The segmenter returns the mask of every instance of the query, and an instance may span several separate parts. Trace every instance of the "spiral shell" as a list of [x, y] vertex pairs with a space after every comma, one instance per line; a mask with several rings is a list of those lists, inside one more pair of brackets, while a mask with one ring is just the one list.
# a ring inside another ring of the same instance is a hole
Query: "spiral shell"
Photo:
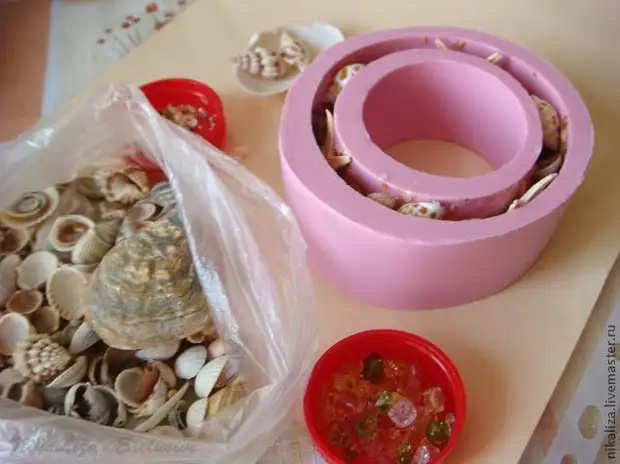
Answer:
[[30, 290], [18, 290], [10, 297], [6, 304], [6, 309], [10, 312], [26, 315], [33, 313], [40, 308], [43, 302], [43, 294], [37, 290], [32, 289]]
[[296, 39], [292, 34], [284, 30], [281, 36], [280, 53], [284, 61], [285, 61], [292, 66], [302, 67], [310, 61], [310, 55], [308, 50], [301, 41]]
[[31, 254], [21, 263], [17, 270], [18, 275], [17, 280], [17, 284], [19, 288], [24, 290], [35, 289], [39, 289], [45, 286], [51, 274], [57, 269], [59, 262], [58, 257], [53, 253], [46, 251], [39, 251]]
[[25, 316], [15, 313], [8, 313], [0, 317], [0, 354], [7, 356], [11, 356], [14, 352], [21, 341], [25, 340], [36, 334], [36, 331]]
[[53, 187], [37, 192], [30, 192], [23, 195], [6, 209], [0, 211], [0, 219], [6, 226], [17, 228], [26, 228], [31, 227], [44, 221], [54, 213], [58, 206], [60, 197], [58, 191]]
[[278, 53], [272, 52], [262, 47], [255, 47], [254, 49], [233, 58], [233, 63], [243, 71], [251, 75], [260, 76], [267, 79], [276, 79], [285, 76], [289, 71], [289, 65]]
[[67, 351], [61, 346], [54, 342], [46, 335], [34, 335], [18, 343], [13, 354], [13, 358], [15, 363], [15, 368], [19, 370], [22, 375], [37, 382], [46, 382], [55, 378], [65, 370], [71, 361], [71, 357]]
[[50, 277], [48, 281], [46, 293], [49, 304], [56, 310], [63, 319], [70, 320], [77, 320], [84, 316], [85, 308], [84, 296], [87, 288], [87, 281], [83, 273], [69, 266], [64, 266], [57, 269]]
[[110, 202], [117, 202], [123, 204], [130, 204], [147, 197], [150, 191], [148, 184], [148, 178], [145, 172], [136, 166], [128, 166], [119, 168], [98, 170], [93, 176], [94, 181], [103, 194], [106, 200]]
[[56, 250], [62, 252], [68, 252], [72, 250], [80, 238], [89, 230], [95, 227], [94, 222], [87, 217], [78, 215], [59, 216], [55, 221], [50, 232], [49, 241], [52, 247]]
[[24, 228], [0, 228], [0, 256], [4, 256], [21, 252], [28, 244], [30, 240], [30, 233]]

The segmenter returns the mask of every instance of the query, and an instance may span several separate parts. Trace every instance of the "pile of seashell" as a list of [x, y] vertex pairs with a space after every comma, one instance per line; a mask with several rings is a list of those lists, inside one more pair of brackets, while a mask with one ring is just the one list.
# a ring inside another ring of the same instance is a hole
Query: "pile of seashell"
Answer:
[[[313, 131], [318, 144], [328, 164], [353, 188], [370, 199], [386, 207], [402, 214], [434, 219], [444, 219], [447, 208], [437, 201], [413, 202], [405, 198], [395, 198], [387, 193], [387, 184], [382, 192], [365, 192], [348, 170], [353, 160], [350, 154], [336, 152], [334, 144], [334, 129], [333, 110], [336, 99], [342, 90], [367, 64], [361, 63], [351, 63], [340, 68], [335, 74], [324, 98], [323, 105], [315, 109], [313, 117]], [[531, 95], [539, 114], [543, 131], [543, 149], [533, 169], [532, 174], [522, 194], [512, 202], [506, 212], [519, 208], [530, 202], [552, 183], [557, 176], [562, 166], [567, 147], [568, 135], [568, 122], [551, 103], [535, 95]], [[460, 41], [451, 47], [437, 37], [434, 42], [436, 48], [444, 50], [462, 50], [467, 43]], [[491, 63], [500, 63], [503, 56], [496, 51], [485, 58]], [[424, 38], [423, 43], [427, 44], [430, 39]]]
[[84, 419], [102, 425], [181, 438], [199, 438], [202, 423], [247, 394], [246, 386], [238, 373], [238, 364], [218, 335], [196, 276], [183, 228], [176, 215], [174, 194], [166, 182], [149, 187], [146, 173], [133, 165], [95, 170], [77, 177], [68, 183], [25, 194], [0, 214], [0, 367], [0, 397], [55, 414]]

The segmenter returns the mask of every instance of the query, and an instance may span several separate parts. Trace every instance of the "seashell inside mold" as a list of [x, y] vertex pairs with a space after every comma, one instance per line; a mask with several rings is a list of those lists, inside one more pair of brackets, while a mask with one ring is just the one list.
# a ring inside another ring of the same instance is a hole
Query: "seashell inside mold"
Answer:
[[560, 116], [556, 108], [547, 101], [542, 99], [535, 95], [530, 95], [536, 105], [542, 125], [543, 133], [543, 146], [548, 149], [554, 151], [558, 151], [560, 148], [560, 143], [561, 121]]
[[335, 75], [328, 89], [326, 97], [327, 101], [334, 104], [342, 89], [351, 81], [351, 79], [365, 67], [365, 65], [360, 63], [354, 63], [341, 67]]
[[508, 211], [511, 211], [518, 208], [522, 207], [530, 202], [546, 189], [555, 179], [558, 175], [558, 173], [552, 173], [543, 178], [530, 187], [521, 197], [513, 201], [509, 206]]
[[325, 116], [326, 132], [325, 141], [322, 147], [322, 152], [325, 157], [332, 156], [335, 154], [334, 146], [335, 142], [334, 127], [334, 122], [332, 113], [327, 108], [325, 111]]
[[17, 284], [19, 288], [24, 290], [35, 289], [39, 289], [45, 286], [50, 276], [57, 268], [59, 264], [58, 257], [53, 253], [46, 251], [37, 251], [26, 257], [17, 270]]
[[78, 320], [84, 316], [85, 308], [85, 303], [84, 298], [87, 287], [87, 280], [82, 272], [69, 266], [62, 266], [55, 271], [50, 277], [47, 284], [46, 295], [49, 303], [59, 314], [64, 320]]
[[4, 307], [6, 303], [13, 294], [17, 288], [16, 282], [17, 270], [21, 263], [21, 259], [17, 254], [12, 254], [6, 256], [0, 260], [0, 307]]
[[38, 192], [30, 192], [23, 195], [6, 209], [0, 212], [0, 220], [7, 226], [17, 228], [26, 228], [31, 227], [44, 221], [54, 213], [58, 206], [60, 197], [57, 188], [52, 187]]
[[30, 322], [38, 334], [52, 334], [58, 331], [60, 324], [60, 317], [57, 311], [50, 306], [42, 306], [29, 316]]
[[186, 380], [194, 378], [205, 364], [207, 360], [207, 348], [199, 344], [198, 346], [194, 346], [186, 350], [178, 356], [175, 362], [175, 373], [178, 378]]
[[112, 411], [108, 400], [104, 394], [89, 383], [79, 383], [72, 386], [67, 393], [64, 403], [64, 411], [65, 415], [83, 419], [102, 425], [107, 425], [110, 421], [112, 415]]
[[147, 361], [165, 361], [170, 359], [176, 354], [179, 349], [180, 345], [180, 341], [177, 340], [172, 342], [148, 348], [141, 349], [136, 352], [135, 356], [139, 359]]
[[13, 227], [3, 228], [0, 227], [0, 257], [3, 256], [20, 253], [28, 244], [30, 240], [30, 234], [28, 230], [24, 228], [11, 228]]
[[102, 169], [95, 172], [93, 179], [107, 201], [125, 204], [130, 204], [143, 199], [147, 197], [150, 191], [149, 187], [147, 174], [142, 170], [134, 166], [126, 166], [126, 167], [107, 169]]
[[141, 230], [114, 246], [103, 259], [92, 278], [88, 317], [97, 333], [109, 346], [121, 349], [137, 349], [146, 348], [183, 339], [205, 324], [209, 317], [209, 309], [194, 267], [187, 240], [180, 220], [172, 213], [164, 218]]
[[86, 356], [80, 356], [73, 363], [57, 376], [49, 383], [47, 384], [47, 388], [57, 389], [60, 388], [62, 389], [71, 387], [81, 381], [86, 376], [88, 368], [88, 360]]
[[113, 244], [108, 243], [98, 236], [94, 229], [89, 229], [76, 243], [71, 254], [71, 262], [75, 264], [94, 264], [99, 262], [112, 247]]
[[169, 400], [150, 417], [145, 421], [134, 428], [134, 431], [139, 432], [147, 432], [158, 425], [169, 416], [170, 412], [179, 404], [187, 392], [190, 385], [187, 381]]
[[54, 249], [61, 252], [68, 252], [72, 250], [80, 238], [89, 230], [95, 227], [95, 223], [87, 217], [78, 215], [59, 216], [55, 221], [50, 232], [48, 240]]
[[7, 356], [12, 356], [19, 343], [36, 334], [36, 330], [25, 316], [15, 313], [8, 313], [0, 317], [0, 354]]
[[46, 335], [34, 335], [18, 343], [13, 354], [15, 366], [23, 376], [37, 382], [46, 382], [50, 381], [65, 371], [71, 361], [71, 357], [65, 348], [54, 342]]
[[75, 355], [85, 351], [100, 341], [100, 339], [97, 334], [87, 323], [83, 322], [74, 333], [70, 343], [69, 350], [68, 350], [71, 355]]
[[390, 209], [394, 209], [397, 203], [395, 199], [388, 194], [384, 192], [372, 192], [367, 197], [372, 200]]
[[8, 312], [26, 315], [33, 313], [41, 307], [44, 298], [42, 293], [34, 289], [27, 290], [16, 290], [6, 303], [6, 308]]
[[209, 399], [207, 407], [207, 418], [211, 418], [215, 416], [224, 409], [232, 405], [243, 398], [248, 394], [245, 384], [239, 381], [236, 381], [218, 391], [212, 395]]
[[441, 219], [445, 213], [445, 209], [439, 202], [433, 201], [426, 202], [416, 202], [406, 203], [399, 208], [398, 212], [402, 214], [432, 219]]
[[16, 382], [6, 387], [1, 396], [6, 399], [10, 399], [24, 405], [40, 409], [43, 405], [43, 401], [35, 382], [29, 380], [24, 382]]

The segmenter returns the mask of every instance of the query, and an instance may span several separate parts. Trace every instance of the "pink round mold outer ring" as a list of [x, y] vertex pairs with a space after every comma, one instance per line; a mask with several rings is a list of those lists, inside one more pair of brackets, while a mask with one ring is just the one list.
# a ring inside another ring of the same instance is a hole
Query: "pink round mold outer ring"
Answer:
[[[527, 50], [509, 41], [481, 32], [460, 28], [427, 26], [386, 30], [349, 38], [325, 51], [299, 76], [287, 95], [280, 126], [280, 151], [286, 199], [297, 218], [307, 243], [309, 261], [327, 280], [347, 293], [365, 302], [380, 306], [404, 309], [426, 309], [457, 305], [490, 296], [516, 281], [535, 263], [553, 235], [569, 200], [583, 181], [593, 151], [594, 133], [589, 113], [577, 90], [554, 66]], [[488, 218], [459, 221], [441, 221], [401, 215], [365, 198], [345, 183], [326, 163], [314, 138], [312, 127], [312, 108], [323, 96], [334, 73], [344, 65], [357, 62], [370, 62], [388, 54], [414, 48], [434, 48], [433, 41], [426, 38], [439, 38], [447, 44], [466, 42], [462, 52], [483, 57], [497, 51], [505, 57], [498, 64], [524, 86], [527, 91], [548, 100], [567, 118], [569, 134], [567, 153], [560, 174], [548, 188], [529, 204], [508, 213]]]
[[[358, 73], [338, 96], [334, 111], [336, 148], [355, 157], [350, 172], [367, 192], [385, 191], [398, 198], [406, 198], [410, 201], [438, 201], [448, 208], [451, 220], [489, 217], [506, 211], [512, 200], [521, 194], [542, 148], [542, 129], [535, 103], [522, 86], [508, 73], [496, 65], [474, 56], [454, 51], [412, 49], [390, 54], [371, 63]], [[455, 178], [429, 174], [408, 168], [384, 153], [378, 145], [387, 147], [407, 139], [431, 139], [452, 141], [473, 148], [490, 160], [496, 169], [490, 173], [472, 178]]]

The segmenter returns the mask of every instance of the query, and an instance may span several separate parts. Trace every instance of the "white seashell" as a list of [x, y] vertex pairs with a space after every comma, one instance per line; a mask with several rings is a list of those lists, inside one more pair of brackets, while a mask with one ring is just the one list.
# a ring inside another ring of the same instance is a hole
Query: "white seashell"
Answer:
[[161, 423], [180, 402], [185, 395], [191, 383], [186, 382], [172, 397], [147, 420], [134, 428], [134, 431], [139, 432], [147, 432]]
[[30, 192], [23, 195], [5, 210], [0, 211], [0, 220], [7, 226], [17, 228], [27, 228], [43, 222], [55, 212], [58, 206], [60, 197], [56, 188], [52, 187], [38, 192]]
[[[268, 50], [280, 50], [282, 43], [282, 36], [285, 31], [297, 40], [303, 47], [307, 55], [307, 63], [304, 63], [304, 67], [324, 50], [343, 40], [344, 36], [341, 31], [331, 25], [315, 22], [308, 25], [289, 25], [284, 28], [260, 32], [254, 35], [250, 41], [249, 48], [254, 49], [258, 47]], [[235, 67], [235, 76], [238, 84], [246, 93], [263, 96], [273, 95], [287, 91], [300, 73], [296, 70], [278, 79], [267, 79], [245, 72], [239, 67]]]
[[280, 42], [280, 54], [287, 63], [292, 66], [296, 66], [300, 69], [303, 69], [312, 59], [310, 52], [302, 41], [298, 40], [293, 34], [288, 31], [284, 30], [281, 35]]
[[84, 177], [78, 177], [74, 182], [78, 193], [88, 198], [95, 200], [99, 200], [104, 198], [104, 196], [92, 177], [88, 176]]
[[69, 266], [64, 266], [57, 269], [50, 277], [47, 284], [47, 289], [46, 293], [49, 304], [56, 310], [63, 319], [70, 320], [76, 320], [82, 318], [86, 309], [84, 299], [87, 286], [87, 280], [84, 275], [80, 271]]
[[209, 399], [205, 397], [197, 400], [190, 405], [188, 409], [186, 419], [187, 427], [190, 432], [195, 434], [205, 421], [207, 416], [207, 412], [208, 404]]
[[187, 418], [188, 404], [184, 401], [180, 401], [169, 411], [167, 420], [170, 425], [177, 429], [182, 430], [187, 428]]
[[72, 386], [67, 393], [64, 404], [64, 411], [67, 416], [85, 419], [101, 425], [108, 425], [111, 415], [111, 409], [105, 395], [96, 389], [89, 383], [79, 383]]
[[110, 410], [111, 416], [107, 425], [114, 427], [120, 428], [124, 427], [127, 421], [128, 413], [125, 405], [118, 397], [113, 389], [107, 386], [101, 385], [94, 385], [94, 390], [103, 395], [106, 399]]
[[175, 372], [178, 378], [188, 380], [194, 378], [205, 364], [207, 357], [207, 349], [203, 346], [199, 345], [190, 348], [183, 352], [175, 361]]
[[69, 350], [69, 354], [75, 355], [83, 352], [100, 341], [101, 339], [93, 329], [84, 321], [78, 328], [74, 334], [71, 340]]
[[32, 289], [30, 290], [17, 290], [9, 299], [6, 304], [7, 311], [24, 315], [31, 314], [40, 308], [43, 302], [43, 294], [37, 290]]
[[88, 361], [86, 356], [82, 356], [77, 358], [73, 364], [68, 367], [65, 371], [60, 374], [51, 382], [46, 387], [54, 389], [63, 388], [69, 388], [81, 381], [86, 375], [88, 367]]
[[559, 150], [560, 146], [560, 131], [561, 127], [560, 116], [556, 108], [547, 101], [540, 98], [534, 95], [530, 96], [536, 105], [542, 125], [543, 133], [543, 146], [553, 151]]
[[180, 346], [180, 341], [176, 341], [168, 344], [164, 344], [149, 348], [146, 348], [138, 350], [135, 355], [139, 359], [149, 361], [153, 361], [157, 360], [161, 361], [165, 361], [173, 357], [177, 352]]
[[59, 216], [55, 221], [50, 232], [48, 240], [54, 249], [63, 252], [68, 252], [72, 250], [79, 239], [89, 230], [95, 227], [95, 223], [87, 217], [78, 215]]
[[24, 382], [16, 382], [6, 387], [2, 395], [3, 398], [10, 399], [18, 402], [21, 404], [39, 409], [43, 407], [43, 401], [35, 382], [29, 380]]
[[71, 261], [75, 264], [94, 264], [99, 262], [112, 247], [114, 245], [107, 243], [98, 236], [93, 229], [92, 229], [87, 232], [78, 240], [73, 249], [71, 255]]
[[129, 408], [131, 413], [138, 417], [146, 417], [151, 416], [165, 404], [168, 399], [168, 385], [161, 376], [156, 382], [149, 397], [136, 408]]
[[335, 151], [334, 146], [335, 146], [334, 123], [333, 116], [331, 112], [327, 109], [325, 110], [326, 124], [326, 132], [325, 141], [322, 150], [324, 156], [327, 157], [335, 155]]
[[552, 173], [545, 177], [540, 180], [533, 185], [519, 198], [513, 201], [507, 210], [510, 211], [519, 208], [525, 205], [530, 202], [549, 186], [558, 175], [558, 173]]
[[369, 193], [368, 198], [390, 209], [394, 209], [396, 205], [396, 200], [386, 193], [382, 192]]
[[99, 204], [99, 213], [100, 219], [104, 221], [111, 220], [121, 220], [125, 217], [127, 213], [128, 205], [123, 205], [116, 203], [108, 202], [104, 201]]
[[210, 397], [207, 407], [207, 418], [211, 418], [215, 416], [224, 409], [232, 405], [239, 400], [247, 395], [247, 390], [242, 382], [233, 382], [233, 383], [225, 387], [218, 391]]
[[226, 355], [227, 351], [225, 346], [222, 340], [218, 338], [214, 341], [208, 346], [208, 355], [210, 360]]
[[343, 168], [351, 164], [352, 159], [349, 155], [340, 154], [336, 155], [330, 155], [325, 158], [330, 166], [331, 167], [336, 170]]
[[184, 438], [183, 433], [179, 430], [169, 425], [165, 425], [163, 426], [158, 426], [152, 429], [149, 433], [160, 436], [164, 436], [174, 438], [180, 438], [180, 439]]
[[124, 166], [126, 167], [107, 169], [101, 169], [95, 172], [93, 176], [94, 181], [103, 194], [106, 200], [110, 202], [117, 202], [123, 204], [131, 204], [139, 200], [146, 198], [150, 192], [148, 184], [148, 178], [145, 172], [136, 166]]
[[38, 334], [51, 334], [58, 331], [60, 324], [60, 318], [56, 310], [55, 310], [50, 306], [42, 306], [29, 316], [30, 322], [33, 326]]
[[17, 254], [12, 254], [4, 257], [0, 262], [0, 306], [4, 306], [16, 289], [16, 282], [17, 270], [21, 263], [21, 259]]
[[46, 251], [39, 251], [29, 255], [21, 264], [17, 270], [18, 275], [17, 280], [18, 287], [22, 289], [39, 289], [45, 286], [51, 274], [57, 269], [59, 262], [57, 256], [50, 252]]
[[71, 357], [67, 351], [61, 346], [53, 341], [46, 335], [33, 335], [26, 339], [19, 342], [14, 350], [13, 356], [15, 368], [18, 369], [23, 376], [37, 382], [49, 382], [65, 371], [71, 361]]
[[205, 398], [209, 396], [213, 390], [222, 381], [221, 377], [224, 372], [229, 361], [228, 356], [224, 355], [216, 358], [208, 362], [198, 373], [195, 380], [194, 385], [196, 395], [200, 398]]
[[43, 400], [45, 406], [49, 406], [56, 405], [60, 406], [64, 409], [64, 400], [69, 389], [68, 388], [62, 389], [42, 387], [40, 390]]
[[143, 383], [144, 381], [144, 369], [139, 367], [123, 370], [116, 378], [114, 384], [114, 388], [116, 393], [123, 403], [132, 408], [138, 408], [143, 401], [143, 397], [147, 397], [151, 390], [149, 389], [150, 385], [146, 387], [147, 393], [144, 393], [145, 387]]
[[95, 226], [95, 232], [96, 236], [104, 242], [109, 245], [113, 245], [115, 243], [121, 227], [121, 219], [112, 219], [110, 220], [102, 221]]
[[289, 71], [289, 64], [276, 52], [272, 51], [260, 46], [256, 47], [233, 58], [232, 60], [237, 70], [241, 71], [249, 75], [267, 79], [279, 79], [285, 76]]
[[0, 228], [0, 256], [4, 256], [21, 252], [28, 244], [30, 240], [30, 232], [24, 228], [14, 228], [10, 227], [6, 229]]
[[433, 201], [426, 202], [418, 202], [406, 203], [399, 208], [398, 212], [402, 214], [432, 219], [441, 219], [445, 213], [445, 209], [439, 202]]
[[353, 63], [340, 68], [334, 77], [328, 89], [326, 97], [328, 102], [334, 103], [342, 90], [349, 83], [353, 77], [363, 69], [366, 65], [359, 63]]

